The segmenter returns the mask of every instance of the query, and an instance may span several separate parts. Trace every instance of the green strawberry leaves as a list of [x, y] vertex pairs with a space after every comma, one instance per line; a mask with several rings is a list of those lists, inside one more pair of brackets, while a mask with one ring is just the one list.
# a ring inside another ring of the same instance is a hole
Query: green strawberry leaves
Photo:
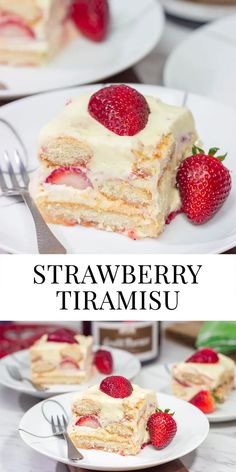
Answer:
[[224, 161], [227, 155], [227, 153], [224, 154], [219, 156], [216, 156], [216, 154], [219, 150], [221, 148], [215, 147], [210, 148], [207, 154], [205, 152], [203, 149], [195, 145], [193, 145], [192, 150], [193, 155], [201, 154], [205, 155], [209, 155], [215, 157], [220, 161]]
[[170, 413], [170, 409], [169, 408], [164, 410], [164, 412], [162, 409], [158, 408], [156, 408], [156, 412], [158, 413], [162, 412], [160, 413], [165, 413], [171, 415], [169, 416], [174, 416], [175, 412]]

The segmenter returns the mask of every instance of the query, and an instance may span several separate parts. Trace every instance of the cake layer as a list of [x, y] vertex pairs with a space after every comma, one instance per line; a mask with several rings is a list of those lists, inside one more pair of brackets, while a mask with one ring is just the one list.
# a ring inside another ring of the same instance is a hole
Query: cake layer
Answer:
[[[73, 421], [69, 427], [68, 431], [70, 436], [76, 447], [89, 449], [94, 448], [126, 455], [138, 453], [143, 443], [148, 442], [149, 438], [148, 433], [146, 428], [148, 419], [155, 410], [157, 406], [156, 394], [150, 390], [143, 389], [136, 385], [133, 385], [133, 391], [131, 395], [125, 398], [114, 398], [102, 392], [97, 385], [92, 387], [85, 392], [75, 397], [72, 405]], [[90, 426], [80, 424], [81, 420], [88, 417], [95, 419], [95, 424]]]
[[174, 147], [181, 147], [196, 138], [195, 124], [191, 113], [188, 109], [165, 104], [153, 97], [145, 97], [147, 101], [150, 111], [148, 122], [145, 128], [134, 136], [119, 136], [109, 130], [92, 118], [88, 111], [88, 104], [91, 94], [83, 94], [79, 98], [71, 100], [61, 113], [43, 128], [39, 137], [39, 159], [47, 161], [54, 165], [81, 165], [96, 173], [102, 173], [104, 178], [126, 178], [136, 174], [145, 176], [153, 173], [157, 176], [161, 174], [167, 156], [161, 151], [165, 144], [164, 138], [169, 135], [173, 136]]
[[230, 358], [221, 354], [218, 354], [219, 358], [219, 362], [213, 364], [209, 363], [200, 363], [182, 362], [173, 366], [172, 371], [172, 389], [174, 394], [182, 399], [189, 400], [199, 392], [202, 390], [209, 390], [214, 392], [218, 396], [221, 401], [224, 401], [230, 391], [233, 387], [234, 379], [234, 372], [235, 368], [234, 363]]

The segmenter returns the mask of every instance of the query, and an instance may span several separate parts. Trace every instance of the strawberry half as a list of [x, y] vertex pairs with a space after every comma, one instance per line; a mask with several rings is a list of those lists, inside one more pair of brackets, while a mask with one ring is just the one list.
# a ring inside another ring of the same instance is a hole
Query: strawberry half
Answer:
[[113, 360], [112, 355], [109, 351], [102, 349], [100, 349], [95, 352], [94, 357], [94, 363], [98, 371], [103, 374], [108, 375], [112, 373], [113, 367]]
[[207, 363], [214, 364], [219, 362], [219, 357], [217, 353], [217, 352], [212, 349], [208, 348], [203, 348], [199, 350], [186, 360], [187, 363]]
[[158, 449], [162, 449], [169, 445], [173, 439], [177, 431], [177, 426], [176, 422], [173, 417], [173, 414], [169, 414], [169, 410], [162, 411], [157, 408], [157, 411], [150, 416], [147, 423], [147, 427], [149, 432], [151, 444]]
[[65, 357], [60, 363], [60, 367], [64, 370], [75, 370], [79, 369], [79, 365], [74, 359], [70, 357]]
[[204, 390], [202, 390], [193, 397], [190, 401], [190, 403], [200, 409], [203, 413], [207, 414], [212, 413], [215, 409], [215, 401], [213, 396], [210, 391]]
[[129, 380], [124, 377], [120, 376], [109, 376], [111, 377], [107, 377], [101, 382], [100, 386], [100, 390], [104, 393], [114, 398], [124, 398], [129, 397], [132, 393], [133, 392], [133, 388]]
[[110, 14], [109, 5], [107, 0], [73, 0], [71, 8], [71, 17], [74, 22], [76, 26], [83, 35], [96, 42], [103, 41], [106, 37], [108, 33], [110, 20]]
[[35, 34], [33, 30], [20, 18], [16, 16], [4, 15], [0, 17], [0, 34], [1, 38], [3, 36], [9, 38], [35, 38]]
[[221, 162], [227, 155], [214, 157], [219, 148], [211, 148], [207, 154], [200, 148], [193, 146], [193, 155], [182, 161], [177, 174], [177, 182], [179, 189], [182, 202], [182, 209], [186, 216], [195, 224], [202, 224], [208, 221], [220, 209], [230, 193], [231, 187], [231, 179], [229, 171]]
[[69, 330], [63, 328], [59, 328], [54, 331], [48, 334], [47, 339], [48, 342], [54, 342], [74, 344], [79, 344], [75, 337], [74, 336]]
[[122, 136], [132, 136], [140, 132], [146, 126], [150, 112], [148, 104], [144, 96], [139, 93], [138, 91], [127, 85], [113, 85], [102, 88], [91, 96], [88, 107], [88, 110], [91, 116], [105, 127], [116, 134]]
[[90, 415], [86, 415], [88, 416], [83, 416], [79, 418], [75, 424], [77, 425], [75, 426], [83, 426], [91, 428], [96, 429], [100, 427], [100, 424], [96, 416]]
[[54, 170], [53, 170], [51, 174], [46, 178], [46, 183], [56, 185], [63, 185], [75, 188], [79, 190], [84, 190], [89, 187], [92, 188], [92, 184], [84, 172], [82, 172], [79, 168], [71, 166], [63, 166]]

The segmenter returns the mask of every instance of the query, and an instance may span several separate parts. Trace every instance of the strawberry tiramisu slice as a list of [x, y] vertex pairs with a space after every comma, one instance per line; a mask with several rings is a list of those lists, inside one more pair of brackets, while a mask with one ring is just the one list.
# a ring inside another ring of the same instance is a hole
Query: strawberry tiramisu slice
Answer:
[[85, 94], [69, 102], [62, 113], [45, 126], [40, 135], [39, 142], [39, 158], [42, 164], [31, 185], [31, 193], [47, 222], [69, 225], [80, 224], [125, 234], [133, 238], [156, 237], [163, 231], [167, 217], [172, 211], [180, 209], [180, 200], [176, 184], [176, 172], [181, 161], [190, 153], [197, 136], [193, 117], [190, 111], [185, 108], [168, 105], [153, 97], [145, 97], [128, 85], [114, 85], [102, 89], [93, 94]]
[[149, 442], [149, 434], [147, 430], [147, 421], [157, 407], [156, 395], [153, 391], [142, 388], [129, 382], [126, 378], [119, 376], [111, 376], [105, 378], [100, 384], [89, 388], [86, 392], [77, 395], [72, 403], [73, 420], [68, 430], [71, 439], [76, 447], [87, 449], [99, 449], [110, 452], [115, 452], [124, 455], [136, 455], [144, 445]]
[[23, 0], [19, 1], [13, 0], [0, 0], [0, 63], [11, 65], [39, 65], [48, 61], [64, 44], [67, 40], [67, 28], [68, 24], [66, 20], [68, 12], [68, 0]]
[[173, 365], [172, 370], [172, 389], [174, 394], [179, 397], [192, 403], [201, 405], [204, 401], [210, 402], [213, 410], [213, 401], [224, 402], [232, 389], [233, 388], [235, 367], [233, 360], [224, 355], [220, 354], [209, 348], [202, 348], [185, 361]]
[[92, 336], [73, 335], [70, 331], [63, 329], [58, 329], [51, 333], [43, 335], [30, 349], [32, 379], [38, 383], [49, 385], [52, 384], [79, 384], [87, 381], [92, 373]]

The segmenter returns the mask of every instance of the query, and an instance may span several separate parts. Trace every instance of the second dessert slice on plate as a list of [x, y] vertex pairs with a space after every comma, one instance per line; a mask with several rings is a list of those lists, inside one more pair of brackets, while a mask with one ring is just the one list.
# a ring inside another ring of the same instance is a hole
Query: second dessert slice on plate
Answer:
[[163, 231], [167, 217], [172, 211], [178, 211], [181, 205], [178, 191], [176, 187], [176, 173], [181, 161], [191, 153], [192, 146], [197, 138], [193, 116], [188, 109], [164, 104], [156, 98], [142, 95], [135, 89], [125, 85], [113, 85], [102, 89], [93, 94], [85, 94], [69, 102], [62, 113], [45, 126], [40, 135], [38, 156], [41, 164], [39, 170], [31, 183], [31, 192], [39, 208], [47, 222], [69, 225], [79, 224], [122, 233], [134, 239], [149, 237], [155, 238]]

